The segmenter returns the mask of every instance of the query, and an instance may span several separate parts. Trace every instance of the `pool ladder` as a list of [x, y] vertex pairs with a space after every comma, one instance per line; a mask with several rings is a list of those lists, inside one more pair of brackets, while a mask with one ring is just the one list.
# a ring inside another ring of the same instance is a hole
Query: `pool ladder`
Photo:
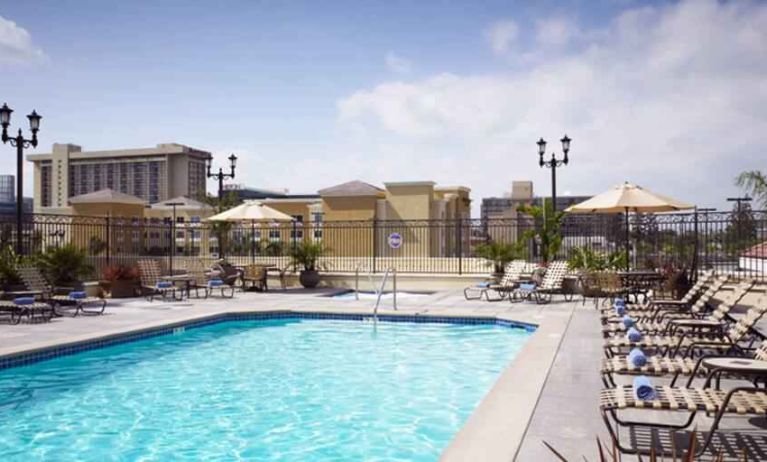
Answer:
[[[377, 322], [378, 316], [378, 309], [388, 280], [391, 276], [392, 282], [393, 308], [397, 311], [397, 270], [393, 267], [388, 267], [385, 272], [378, 287], [375, 286], [373, 279], [372, 271], [368, 273], [368, 278], [376, 294], [376, 301], [373, 310], [373, 318], [374, 322]], [[361, 264], [357, 264], [355, 268], [355, 287], [354, 291], [356, 300], [359, 300], [359, 280]]]

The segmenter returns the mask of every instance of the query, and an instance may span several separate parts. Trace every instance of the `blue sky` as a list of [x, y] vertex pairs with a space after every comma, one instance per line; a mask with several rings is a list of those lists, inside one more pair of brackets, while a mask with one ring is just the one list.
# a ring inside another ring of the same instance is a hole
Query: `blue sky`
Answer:
[[[289, 2], [206, 2], [0, 1], [0, 67], [4, 100], [16, 110], [14, 126], [34, 107], [43, 115], [40, 152], [47, 152], [53, 142], [73, 142], [87, 149], [138, 147], [173, 141], [209, 150], [222, 159], [233, 151], [242, 158], [238, 183], [308, 192], [353, 178], [374, 182], [433, 179], [441, 183], [471, 186], [474, 199], [505, 193], [513, 179], [534, 179], [537, 193], [549, 194], [548, 172], [538, 169], [535, 142], [541, 135], [553, 142], [567, 132], [573, 139], [572, 164], [560, 173], [560, 193], [597, 193], [626, 179], [701, 205], [724, 206], [723, 197], [738, 193], [731, 180], [739, 170], [767, 167], [761, 149], [767, 136], [767, 65], [767, 9], [763, 3], [697, 1], [655, 3], [607, 0], [594, 2]], [[0, 171], [14, 173], [13, 162], [4, 162]], [[11, 160], [12, 148], [2, 147]]]

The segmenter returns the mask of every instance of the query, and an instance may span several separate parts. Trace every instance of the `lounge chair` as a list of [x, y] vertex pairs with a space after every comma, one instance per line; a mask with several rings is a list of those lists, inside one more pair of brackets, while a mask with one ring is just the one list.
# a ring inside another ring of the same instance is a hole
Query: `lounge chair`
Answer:
[[[642, 304], [632, 304], [631, 309], [635, 311], [654, 311], [660, 306], [691, 306], [701, 295], [705, 293], [709, 286], [715, 283], [714, 275], [713, 271], [707, 271], [700, 276], [694, 285], [690, 287], [684, 296], [680, 299], [658, 298], [653, 297], [648, 301]], [[722, 284], [727, 281], [727, 276], [722, 276], [718, 279]], [[613, 307], [602, 307], [601, 311], [606, 312], [611, 311]]]
[[[470, 286], [464, 289], [464, 295], [467, 300], [480, 300], [484, 296], [487, 301], [501, 301], [514, 290], [525, 272], [530, 269], [530, 265], [523, 260], [515, 260], [508, 263], [504, 269], [504, 274], [500, 282], [496, 283], [491, 281], [486, 281], [478, 285]], [[498, 298], [491, 297], [492, 293], [498, 294]]]
[[211, 272], [214, 273], [210, 276], [216, 276], [222, 280], [226, 284], [233, 287], [236, 286], [238, 281], [241, 281], [242, 271], [233, 266], [232, 264], [224, 260], [219, 260], [212, 265]]
[[[704, 313], [711, 299], [716, 296], [719, 292], [726, 289], [725, 285], [728, 279], [728, 276], [719, 276], [706, 289], [704, 293], [700, 295], [694, 303], [665, 303], [655, 302], [645, 307], [630, 307], [626, 309], [625, 314], [637, 320], [650, 321], [655, 321], [665, 317], [685, 316], [691, 313]], [[622, 316], [618, 316], [613, 308], [603, 310], [600, 316], [603, 324], [616, 323], [622, 321]]]
[[636, 347], [652, 349], [662, 355], [675, 356], [683, 352], [686, 357], [696, 350], [713, 350], [727, 353], [740, 350], [739, 343], [747, 338], [754, 326], [767, 311], [767, 297], [761, 294], [754, 294], [759, 297], [743, 316], [731, 327], [724, 332], [724, 324], [714, 325], [702, 322], [698, 328], [681, 334], [665, 335], [650, 335], [644, 336], [638, 341], [633, 341], [626, 335], [619, 335], [605, 340], [604, 347], [606, 357], [611, 357]]
[[56, 287], [49, 283], [37, 267], [29, 265], [19, 265], [17, 268], [17, 273], [26, 287], [32, 292], [39, 293], [39, 298], [50, 303], [53, 308], [55, 314], [60, 314], [64, 312], [75, 311], [71, 314], [76, 317], [79, 313], [90, 314], [95, 314], [99, 315], [104, 313], [106, 305], [106, 300], [99, 297], [87, 297], [83, 291], [76, 291], [72, 288]]
[[[739, 284], [732, 291], [711, 293], [707, 293], [696, 301], [689, 311], [668, 313], [660, 312], [648, 318], [641, 318], [633, 323], [617, 322], [609, 322], [603, 325], [603, 334], [607, 336], [626, 333], [630, 324], [644, 334], [661, 333], [670, 334], [672, 330], [677, 331], [684, 330], [684, 326], [700, 326], [703, 320], [715, 325], [721, 324], [733, 306], [737, 304], [744, 295], [755, 285], [753, 279]], [[721, 297], [721, 302], [709, 315], [705, 314], [707, 308], [717, 294]]]
[[[221, 297], [228, 298], [234, 297], [234, 287], [224, 284], [222, 280], [215, 278], [211, 278], [206, 274], [204, 265], [198, 260], [192, 260], [188, 262], [186, 267], [188, 275], [193, 278], [192, 284], [191, 288], [195, 290], [195, 294], [199, 298], [199, 291], [203, 289], [204, 298], [208, 298], [216, 290], [220, 290]], [[229, 295], [225, 294], [229, 290]]]
[[137, 262], [140, 275], [141, 286], [149, 301], [153, 301], [155, 296], [161, 296], [164, 301], [170, 295], [174, 300], [178, 300], [177, 295], [183, 297], [183, 292], [178, 289], [173, 283], [166, 283], [161, 280], [161, 272], [159, 263], [155, 260], [147, 259], [142, 259]]
[[568, 270], [567, 262], [563, 261], [553, 261], [547, 266], [540, 284], [530, 283], [530, 285], [520, 284], [511, 294], [509, 299], [512, 303], [527, 299], [533, 299], [539, 304], [549, 303], [552, 300], [553, 294], [561, 294], [563, 290], [562, 286], [564, 278]]
[[[649, 453], [651, 449], [623, 446], [618, 436], [619, 427], [637, 427], [662, 428], [674, 431], [688, 428], [693, 422], [698, 412], [713, 413], [714, 417], [703, 444], [696, 448], [696, 455], [701, 455], [708, 449], [723, 417], [728, 414], [741, 415], [755, 415], [763, 417], [767, 414], [767, 390], [752, 385], [735, 387], [725, 391], [710, 386], [719, 373], [726, 372], [726, 366], [710, 371], [703, 388], [679, 388], [668, 386], [653, 386], [654, 397], [644, 400], [637, 398], [633, 385], [619, 386], [603, 390], [600, 394], [599, 405], [600, 412], [615, 445], [624, 453]], [[622, 419], [617, 415], [623, 411], [634, 411], [642, 409], [672, 413], [690, 413], [685, 422], [676, 424], [667, 423], [631, 421]], [[749, 375], [754, 379], [764, 378], [767, 374], [767, 368], [762, 361], [754, 363], [752, 367], [739, 367], [739, 375]]]
[[753, 354], [746, 356], [737, 355], [733, 356], [705, 355], [699, 358], [687, 357], [669, 357], [656, 355], [648, 356], [644, 365], [638, 366], [633, 363], [628, 356], [616, 356], [602, 360], [600, 372], [607, 387], [612, 387], [616, 386], [613, 375], [636, 375], [673, 376], [670, 386], [674, 386], [679, 377], [689, 377], [686, 387], [691, 385], [694, 378], [698, 375], [709, 372], [703, 360], [714, 358], [728, 358], [740, 361], [747, 358], [759, 361], [767, 361], [767, 339], [754, 350]]
[[12, 300], [0, 300], [0, 312], [8, 313], [10, 324], [19, 324], [25, 315], [30, 322], [37, 316], [42, 320], [48, 322], [54, 314], [54, 309], [51, 304], [35, 300], [32, 303], [20, 304]]

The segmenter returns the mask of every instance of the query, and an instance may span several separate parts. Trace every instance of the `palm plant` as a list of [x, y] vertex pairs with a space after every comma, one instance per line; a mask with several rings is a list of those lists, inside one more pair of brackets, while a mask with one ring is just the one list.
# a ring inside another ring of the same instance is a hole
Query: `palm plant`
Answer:
[[475, 255], [480, 258], [487, 260], [488, 265], [492, 265], [496, 274], [500, 274], [504, 272], [506, 264], [518, 258], [525, 258], [526, 250], [526, 243], [520, 240], [513, 244], [504, 242], [494, 241], [487, 243], [477, 245], [475, 251]]
[[320, 257], [330, 250], [320, 241], [310, 241], [307, 240], [296, 243], [289, 251], [289, 255], [291, 259], [291, 264], [295, 269], [302, 267], [304, 271], [316, 271], [319, 267], [323, 266], [319, 261]]
[[561, 225], [565, 215], [565, 212], [554, 212], [551, 202], [544, 200], [544, 206], [532, 206], [526, 205], [520, 206], [517, 210], [521, 213], [532, 216], [536, 223], [535, 229], [526, 231], [523, 236], [529, 239], [536, 239], [540, 245], [541, 255], [544, 264], [554, 260], [562, 244], [562, 237], [560, 231]]
[[736, 185], [744, 189], [752, 196], [753, 196], [762, 207], [767, 207], [767, 175], [759, 170], [753, 170], [749, 171], [744, 171], [737, 176], [735, 181]]
[[68, 244], [57, 248], [51, 249], [35, 258], [37, 264], [43, 272], [53, 284], [58, 285], [68, 286], [80, 281], [84, 278], [92, 275], [94, 268], [88, 261], [88, 256], [86, 250], [77, 246], [72, 244]]

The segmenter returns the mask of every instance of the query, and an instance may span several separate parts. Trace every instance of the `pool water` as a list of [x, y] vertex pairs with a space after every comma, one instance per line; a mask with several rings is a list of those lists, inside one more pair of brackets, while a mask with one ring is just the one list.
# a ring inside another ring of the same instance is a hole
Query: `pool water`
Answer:
[[522, 329], [484, 325], [379, 322], [377, 326], [357, 321], [283, 319], [224, 322], [169, 335], [142, 340], [0, 371], [0, 461], [58, 460], [106, 461], [229, 460], [288, 461], [319, 460], [346, 461], [434, 461], [531, 334]]

